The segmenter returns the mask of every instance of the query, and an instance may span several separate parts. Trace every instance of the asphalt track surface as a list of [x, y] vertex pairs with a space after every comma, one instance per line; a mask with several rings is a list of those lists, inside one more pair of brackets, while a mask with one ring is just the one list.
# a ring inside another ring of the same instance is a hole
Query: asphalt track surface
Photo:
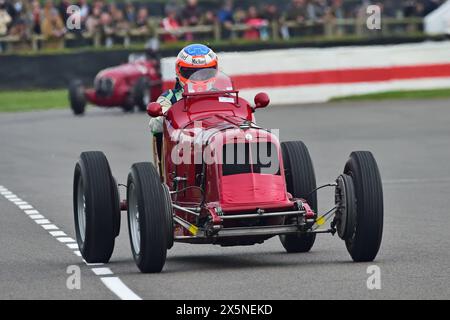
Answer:
[[[301, 139], [309, 146], [319, 183], [333, 181], [342, 169], [351, 150], [371, 150], [377, 159], [384, 183], [385, 217], [383, 242], [377, 260], [372, 263], [352, 263], [343, 243], [337, 236], [319, 235], [311, 253], [287, 255], [276, 237], [261, 245], [225, 248], [209, 245], [176, 244], [169, 254], [162, 274], [140, 274], [132, 259], [125, 216], [110, 264], [106, 265], [124, 285], [134, 296], [146, 299], [318, 299], [376, 299], [408, 298], [429, 299], [450, 299], [450, 291], [450, 104], [449, 100], [428, 101], [374, 102], [321, 104], [301, 106], [273, 106], [257, 112], [258, 123], [267, 128], [281, 128], [281, 140]], [[102, 150], [108, 156], [114, 175], [124, 183], [132, 162], [151, 161], [151, 141], [145, 114], [124, 114], [119, 110], [103, 110], [90, 108], [84, 117], [75, 117], [67, 110], [0, 115], [0, 185], [30, 205], [71, 238], [75, 238], [72, 208], [72, 177], [74, 165], [82, 150]], [[74, 250], [59, 242], [14, 203], [0, 195], [0, 299], [119, 299], [96, 274], [74, 254]], [[81, 267], [81, 290], [70, 290], [66, 288], [67, 268], [70, 264]], [[367, 290], [367, 268], [375, 263], [381, 270], [381, 290]], [[319, 195], [320, 209], [325, 210], [332, 205], [332, 192], [322, 190]]]

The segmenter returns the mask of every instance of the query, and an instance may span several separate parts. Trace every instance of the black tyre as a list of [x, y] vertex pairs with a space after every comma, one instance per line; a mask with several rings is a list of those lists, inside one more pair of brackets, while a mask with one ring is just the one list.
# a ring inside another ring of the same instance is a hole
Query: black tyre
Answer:
[[154, 166], [150, 163], [137, 163], [132, 166], [128, 179], [127, 197], [128, 203], [128, 221], [130, 240], [133, 257], [140, 271], [144, 273], [156, 273], [161, 271], [164, 265], [169, 241], [168, 236], [166, 196], [158, 174]]
[[381, 179], [377, 164], [372, 154], [367, 151], [357, 151], [351, 153], [350, 157], [345, 166], [344, 173], [352, 177], [356, 199], [356, 224], [353, 234], [346, 241], [346, 247], [353, 260], [357, 262], [365, 262], [374, 260], [379, 250], [382, 238], [383, 224], [383, 195]]
[[134, 111], [135, 101], [134, 103], [134, 98], [132, 93], [131, 93], [126, 96], [125, 100], [122, 105], [122, 110], [127, 113], [132, 112]]
[[148, 104], [151, 102], [151, 98], [150, 85], [148, 79], [144, 77], [142, 77], [137, 81], [133, 88], [133, 93], [134, 103], [138, 108], [141, 111], [145, 112], [147, 109]]
[[[313, 164], [307, 148], [303, 142], [299, 141], [281, 142], [282, 155], [286, 178], [287, 191], [292, 194], [293, 197], [305, 199], [314, 211], [317, 212], [317, 196], [315, 192], [311, 194], [311, 191], [316, 188], [316, 182]], [[287, 252], [306, 252], [310, 251], [315, 241], [316, 234], [310, 233], [312, 234], [292, 235], [284, 235], [280, 236], [281, 242]]]
[[80, 115], [84, 114], [86, 105], [85, 90], [84, 86], [80, 80], [74, 80], [70, 83], [69, 88], [69, 99], [71, 107], [72, 110], [75, 115]]
[[89, 263], [107, 263], [112, 255], [117, 231], [117, 226], [115, 222], [117, 218], [118, 211], [116, 195], [117, 187], [114, 182], [108, 162], [105, 156], [102, 152], [95, 151], [91, 152], [84, 152], [80, 155], [80, 159], [76, 165], [74, 174], [73, 197], [74, 212], [76, 235], [77, 240], [80, 251], [84, 259]]

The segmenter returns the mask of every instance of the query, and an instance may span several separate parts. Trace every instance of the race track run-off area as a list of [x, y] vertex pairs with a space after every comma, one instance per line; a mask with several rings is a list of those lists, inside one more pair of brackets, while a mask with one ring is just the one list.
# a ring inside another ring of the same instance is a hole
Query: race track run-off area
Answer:
[[[120, 232], [110, 264], [90, 265], [82, 261], [75, 240], [72, 200], [73, 169], [80, 153], [89, 150], [100, 150], [104, 152], [119, 183], [125, 183], [132, 162], [151, 161], [152, 148], [147, 116], [142, 113], [124, 114], [119, 110], [88, 109], [85, 117], [74, 117], [69, 109], [22, 113], [4, 113], [0, 115], [0, 238], [1, 248], [0, 299], [276, 299], [450, 299], [450, 216], [447, 211], [450, 205], [450, 100], [420, 101], [399, 101], [316, 104], [297, 106], [272, 106], [256, 112], [257, 123], [265, 128], [280, 129], [281, 141], [302, 140], [308, 147], [314, 163], [318, 184], [332, 182], [340, 174], [351, 150], [371, 150], [377, 160], [383, 181], [385, 219], [382, 245], [376, 260], [370, 263], [353, 263], [342, 241], [337, 236], [319, 235], [311, 253], [287, 254], [277, 237], [255, 246], [226, 248], [210, 245], [176, 244], [169, 252], [163, 272], [159, 274], [141, 274], [132, 259], [125, 213]], [[334, 190], [319, 190], [319, 211], [324, 212], [333, 206]], [[381, 287], [369, 289], [366, 283], [374, 266], [379, 267]], [[67, 284], [73, 267], [80, 269], [80, 288], [68, 288]]]

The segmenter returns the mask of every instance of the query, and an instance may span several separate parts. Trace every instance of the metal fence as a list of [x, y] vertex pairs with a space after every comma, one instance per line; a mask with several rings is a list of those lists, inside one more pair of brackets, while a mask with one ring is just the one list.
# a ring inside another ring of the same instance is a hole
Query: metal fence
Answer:
[[[302, 23], [291, 21], [281, 22], [275, 21], [256, 27], [243, 24], [235, 24], [226, 28], [218, 23], [211, 25], [202, 25], [191, 27], [181, 27], [171, 32], [159, 27], [152, 30], [132, 29], [113, 34], [115, 45], [127, 48], [131, 45], [141, 43], [150, 37], [157, 37], [163, 40], [166, 35], [175, 35], [180, 39], [189, 34], [194, 39], [222, 41], [239, 39], [244, 38], [247, 31], [259, 30], [260, 40], [279, 40], [292, 38], [315, 37], [337, 38], [347, 36], [355, 36], [359, 37], [405, 35], [420, 32], [423, 28], [423, 18], [383, 18], [380, 30], [368, 30], [365, 19], [336, 19], [324, 22], [307, 21]], [[90, 34], [86, 33], [67, 33], [63, 38], [49, 39], [42, 35], [34, 35], [24, 38], [17, 36], [8, 36], [0, 37], [0, 43], [6, 51], [11, 52], [23, 50], [30, 50], [37, 51], [41, 49], [50, 47], [60, 49], [68, 48], [68, 43], [81, 42], [84, 46], [88, 45], [96, 47], [105, 46], [105, 36], [98, 32]]]

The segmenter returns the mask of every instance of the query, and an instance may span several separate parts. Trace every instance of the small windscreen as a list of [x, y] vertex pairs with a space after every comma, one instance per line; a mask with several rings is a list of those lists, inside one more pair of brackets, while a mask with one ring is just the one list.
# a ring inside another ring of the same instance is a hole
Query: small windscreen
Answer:
[[280, 169], [278, 155], [276, 146], [270, 142], [258, 142], [254, 143], [228, 143], [223, 146], [222, 169], [223, 176], [247, 173], [256, 173], [263, 174], [280, 175]]

